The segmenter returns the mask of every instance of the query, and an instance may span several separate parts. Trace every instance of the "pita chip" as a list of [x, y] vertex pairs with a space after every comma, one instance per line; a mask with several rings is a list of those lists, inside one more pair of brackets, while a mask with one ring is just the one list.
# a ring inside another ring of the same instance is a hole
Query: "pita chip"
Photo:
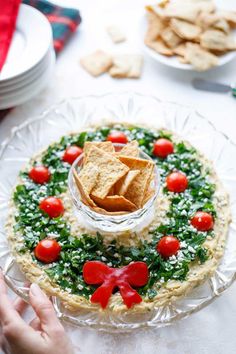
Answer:
[[87, 205], [92, 207], [96, 206], [96, 205], [90, 197], [89, 194], [89, 190], [93, 184], [94, 184], [97, 177], [96, 171], [92, 171], [96, 174], [91, 175], [92, 177], [92, 179], [89, 178], [88, 181], [89, 184], [84, 183], [84, 179], [82, 182], [82, 180], [74, 168], [73, 173], [74, 179], [77, 187], [80, 193], [82, 202]]
[[108, 141], [103, 141], [105, 142], [85, 142], [83, 149], [84, 156], [83, 159], [83, 164], [86, 164], [86, 160], [89, 152], [92, 146], [95, 146], [100, 149], [106, 152], [111, 153], [115, 153], [115, 150], [113, 145], [112, 142]]
[[135, 140], [126, 144], [118, 153], [118, 155], [122, 155], [127, 156], [138, 157], [139, 155], [139, 153], [138, 142]]
[[115, 191], [115, 194], [120, 195], [125, 195], [130, 185], [134, 180], [140, 173], [140, 171], [138, 170], [132, 170], [128, 172], [126, 176], [122, 177], [116, 184], [114, 187]]
[[123, 156], [120, 156], [119, 159], [131, 169], [129, 170], [139, 170], [140, 172], [132, 182], [129, 186], [129, 187], [126, 193], [125, 192], [125, 197], [132, 202], [139, 208], [143, 206], [143, 201], [146, 191], [149, 186], [150, 182], [150, 178], [153, 172], [154, 167], [154, 163], [152, 161]]
[[129, 172], [129, 168], [118, 159], [112, 155], [100, 149], [95, 146], [92, 146], [89, 152], [86, 160], [86, 164], [90, 163], [97, 167], [99, 171], [99, 174], [95, 185], [90, 194], [95, 197], [101, 198], [105, 198], [108, 194], [114, 184], [121, 178]]
[[135, 205], [136, 204], [134, 204], [123, 196], [115, 195], [111, 195], [113, 196], [108, 196], [102, 199], [97, 197], [93, 196], [92, 197], [97, 206], [98, 206], [110, 212], [129, 211], [134, 211], [137, 209]]

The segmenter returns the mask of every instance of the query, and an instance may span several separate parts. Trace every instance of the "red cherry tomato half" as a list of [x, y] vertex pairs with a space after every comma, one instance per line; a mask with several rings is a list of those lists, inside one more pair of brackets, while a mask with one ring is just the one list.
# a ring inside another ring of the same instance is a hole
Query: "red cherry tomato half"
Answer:
[[57, 241], [53, 239], [45, 239], [41, 241], [40, 241], [34, 250], [35, 257], [42, 262], [46, 263], [50, 263], [56, 261], [59, 257], [61, 249], [61, 247]]
[[214, 221], [212, 215], [206, 212], [198, 211], [193, 217], [191, 220], [191, 223], [193, 227], [194, 227], [199, 231], [208, 231], [212, 229], [214, 225]]
[[164, 258], [168, 258], [171, 256], [176, 255], [180, 248], [180, 244], [179, 240], [175, 237], [171, 235], [167, 236], [163, 236], [157, 244], [156, 248], [159, 254]]
[[83, 153], [83, 149], [77, 146], [70, 146], [65, 150], [62, 160], [72, 165], [73, 163], [76, 159], [79, 156]]
[[174, 151], [174, 147], [173, 143], [169, 140], [164, 138], [160, 138], [154, 143], [153, 150], [153, 155], [157, 157], [166, 158], [168, 155], [173, 153]]
[[184, 174], [180, 172], [174, 172], [170, 174], [169, 174], [166, 179], [167, 187], [168, 190], [172, 192], [179, 193], [183, 192], [187, 189], [188, 185], [188, 180], [185, 174]]
[[40, 202], [39, 207], [40, 209], [49, 215], [49, 217], [54, 218], [56, 218], [60, 216], [64, 213], [64, 207], [62, 202], [61, 199], [54, 197], [47, 197]]
[[38, 166], [34, 167], [30, 170], [29, 175], [30, 179], [32, 179], [35, 183], [39, 184], [43, 184], [48, 182], [50, 178], [50, 172], [48, 168], [44, 166]]
[[107, 137], [107, 141], [111, 141], [113, 143], [127, 144], [128, 140], [127, 136], [122, 132], [118, 131], [112, 131]]

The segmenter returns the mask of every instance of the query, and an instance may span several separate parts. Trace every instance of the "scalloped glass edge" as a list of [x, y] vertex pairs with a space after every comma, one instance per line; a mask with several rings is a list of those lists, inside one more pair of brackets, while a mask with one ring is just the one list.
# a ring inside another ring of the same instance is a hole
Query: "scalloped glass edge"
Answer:
[[[56, 297], [51, 298], [58, 318], [77, 326], [89, 327], [112, 332], [119, 332], [132, 330], [145, 327], [161, 327], [169, 325], [178, 320], [186, 317], [210, 304], [213, 300], [224, 292], [234, 281], [236, 277], [236, 260], [234, 256], [236, 249], [236, 186], [236, 166], [232, 165], [230, 158], [236, 151], [236, 145], [227, 136], [216, 129], [213, 124], [191, 107], [173, 102], [164, 102], [153, 96], [149, 96], [138, 93], [123, 92], [121, 93], [109, 93], [99, 96], [94, 95], [77, 97], [66, 99], [48, 109], [39, 116], [27, 120], [22, 124], [12, 129], [10, 137], [1, 144], [0, 155], [0, 264], [3, 269], [8, 286], [18, 295], [27, 301], [29, 289], [14, 259], [11, 255], [4, 232], [4, 225], [6, 221], [5, 211], [8, 206], [9, 199], [18, 173], [23, 163], [27, 162], [32, 155], [60, 137], [74, 130], [79, 130], [91, 124], [101, 123], [101, 118], [119, 122], [125, 121], [132, 124], [145, 124], [146, 117], [153, 117], [153, 121], [149, 125], [158, 128], [167, 128], [179, 134], [182, 138], [187, 140], [191, 135], [190, 143], [203, 152], [207, 157], [213, 161], [217, 172], [230, 194], [231, 200], [231, 207], [233, 219], [230, 228], [224, 256], [215, 274], [184, 297], [169, 305], [156, 308], [152, 311], [144, 315], [132, 315], [128, 313], [120, 315], [104, 312], [81, 312], [77, 316], [67, 312]], [[24, 134], [28, 134], [26, 143], [24, 139]], [[48, 129], [44, 128], [46, 123]]]

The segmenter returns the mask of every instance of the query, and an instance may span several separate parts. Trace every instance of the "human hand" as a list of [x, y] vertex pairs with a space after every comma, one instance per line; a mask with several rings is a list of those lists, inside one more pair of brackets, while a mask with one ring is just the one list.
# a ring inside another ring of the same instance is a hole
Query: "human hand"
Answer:
[[30, 303], [36, 314], [36, 318], [32, 320], [29, 325], [26, 324], [20, 315], [24, 307], [23, 300], [17, 299], [13, 304], [9, 299], [7, 295], [7, 290], [1, 270], [0, 273], [0, 321], [1, 325], [0, 332], [0, 349], [2, 343], [3, 349], [12, 354], [67, 354], [72, 354], [74, 353], [72, 345], [67, 337], [64, 329], [57, 317], [51, 303], [45, 294], [41, 290], [37, 284], [32, 284], [30, 288], [29, 297]]

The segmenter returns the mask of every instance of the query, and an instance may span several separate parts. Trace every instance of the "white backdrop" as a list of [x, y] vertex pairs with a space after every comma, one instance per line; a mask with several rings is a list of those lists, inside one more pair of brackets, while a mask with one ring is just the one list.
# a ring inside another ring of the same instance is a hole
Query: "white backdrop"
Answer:
[[[12, 127], [37, 114], [55, 102], [66, 96], [117, 91], [135, 91], [152, 94], [164, 99], [192, 105], [212, 121], [214, 125], [228, 135], [232, 140], [236, 141], [236, 101], [233, 97], [196, 91], [191, 86], [191, 81], [193, 77], [199, 76], [227, 83], [236, 82], [236, 60], [226, 66], [219, 69], [213, 69], [211, 72], [197, 75], [191, 72], [184, 72], [165, 67], [145, 55], [143, 74], [141, 80], [115, 80], [106, 75], [95, 79], [80, 68], [78, 58], [97, 49], [104, 49], [114, 52], [124, 53], [131, 52], [142, 52], [141, 37], [139, 30], [139, 23], [146, 0], [56, 0], [57, 3], [79, 8], [84, 22], [58, 59], [55, 76], [44, 92], [30, 102], [14, 109], [0, 124], [0, 143], [8, 136]], [[100, 333], [93, 330], [67, 328], [73, 340], [80, 348], [77, 353], [88, 354], [152, 354], [156, 353], [167, 354], [231, 354], [235, 353], [236, 343], [236, 284], [234, 284], [224, 295], [202, 311], [172, 326], [156, 330], [144, 330], [129, 334], [115, 335]], [[113, 46], [103, 27], [111, 23], [117, 23], [127, 34], [128, 42]], [[236, 11], [236, 0], [231, 0], [217, 2]]]

